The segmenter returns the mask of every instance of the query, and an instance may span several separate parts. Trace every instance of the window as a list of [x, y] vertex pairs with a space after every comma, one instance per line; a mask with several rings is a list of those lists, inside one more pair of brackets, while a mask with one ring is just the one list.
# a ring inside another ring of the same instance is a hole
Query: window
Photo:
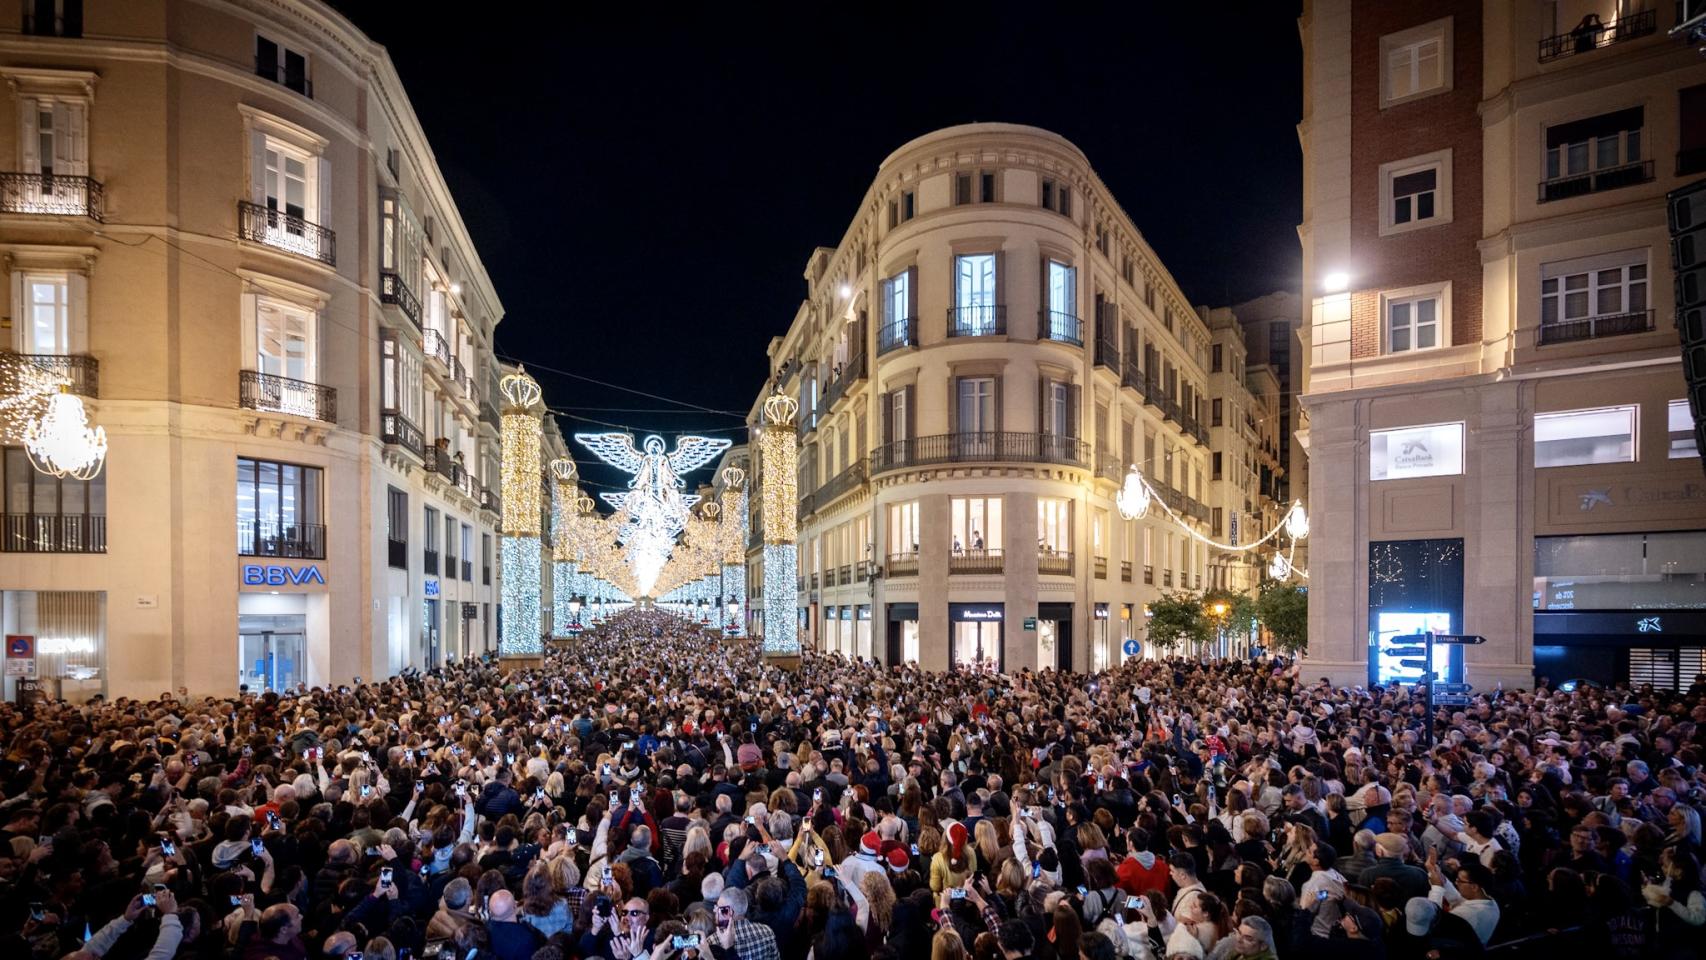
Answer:
[[992, 172], [985, 171], [979, 173], [979, 181], [980, 187], [979, 198], [980, 202], [988, 203], [997, 201], [996, 190], [996, 175]]
[[1396, 353], [1436, 348], [1442, 344], [1440, 324], [1441, 299], [1437, 294], [1428, 296], [1388, 299], [1386, 303], [1386, 353]]
[[915, 214], [915, 206], [914, 193], [910, 191], [902, 191], [898, 197], [890, 202], [889, 209], [889, 225], [891, 229], [913, 218]]
[[387, 511], [386, 516], [388, 548], [388, 565], [393, 568], [407, 570], [408, 512], [408, 496], [406, 491], [387, 486]]
[[1384, 236], [1451, 222], [1451, 149], [1380, 164], [1381, 212], [1380, 235]]
[[1643, 160], [1644, 107], [1632, 108], [1551, 126], [1546, 129], [1545, 169], [1540, 198], [1542, 202], [1561, 199], [1646, 181], [1651, 176]]
[[1071, 409], [1071, 385], [1062, 381], [1050, 380], [1045, 383], [1045, 394], [1046, 402], [1043, 432], [1059, 437], [1068, 437], [1073, 435], [1075, 431]]
[[36, 470], [22, 447], [5, 447], [0, 465], [4, 494], [3, 534], [0, 538], [0, 552], [59, 552], [104, 553], [106, 549], [105, 522], [107, 469], [88, 480], [54, 477]]
[[1636, 405], [1541, 414], [1535, 415], [1535, 468], [1592, 464], [1635, 462], [1635, 445]]
[[898, 325], [912, 318], [912, 288], [913, 270], [904, 270], [881, 282], [881, 305], [882, 337], [885, 343], [902, 346], [906, 341], [906, 332]]
[[23, 33], [29, 35], [73, 38], [82, 37], [83, 17], [83, 0], [23, 0]]
[[983, 497], [965, 498], [955, 497], [950, 499], [951, 525], [951, 550], [954, 555], [972, 554], [976, 555], [992, 550], [999, 551], [1002, 543], [1002, 497]]
[[457, 537], [458, 523], [455, 517], [446, 514], [444, 518], [445, 537], [444, 542], [445, 564], [445, 575], [450, 578], [455, 578], [457, 562], [457, 551], [458, 541]]
[[257, 372], [304, 381], [313, 382], [317, 373], [316, 312], [302, 306], [262, 295], [252, 295], [245, 299], [251, 303], [253, 348], [251, 355], [253, 367]]
[[1370, 480], [1382, 480], [1463, 474], [1464, 423], [1456, 422], [1372, 431], [1370, 435]]
[[1380, 42], [1380, 56], [1384, 68], [1382, 72], [1382, 107], [1451, 90], [1452, 51], [1451, 46], [1452, 18], [1449, 17], [1384, 36]]
[[[24, 184], [14, 188], [23, 191], [24, 196], [7, 198], [8, 210], [15, 212], [69, 212], [81, 214], [85, 209], [66, 210], [67, 199], [74, 199], [80, 207], [89, 200], [81, 186], [51, 180], [56, 177], [83, 177], [88, 175], [87, 136], [88, 101], [84, 99], [64, 97], [45, 92], [38, 96], [24, 96], [19, 99], [19, 156], [22, 172], [40, 176], [45, 182]], [[12, 77], [13, 83], [28, 83], [28, 79]]]
[[[1221, 480], [1223, 475], [1223, 452], [1216, 451], [1212, 455], [1212, 480]], [[1220, 403], [1217, 399], [1216, 404]]]
[[381, 329], [382, 412], [397, 413], [418, 429], [423, 420], [424, 395], [421, 358], [390, 330]]
[[1071, 190], [1069, 185], [1050, 178], [1043, 178], [1042, 183], [1042, 193], [1041, 204], [1045, 209], [1049, 209], [1067, 216], [1071, 216]]
[[904, 554], [916, 554], [919, 543], [919, 505], [917, 501], [904, 502], [888, 506], [888, 519], [887, 542], [889, 557]]
[[1648, 291], [1647, 250], [1637, 250], [1541, 265], [1541, 344], [1641, 331], [1647, 329]]
[[289, 49], [279, 42], [257, 35], [256, 40], [256, 71], [257, 75], [304, 95], [312, 96], [311, 87], [308, 77], [308, 59], [307, 54]]
[[973, 176], [969, 173], [960, 173], [955, 175], [954, 182], [954, 204], [959, 205], [964, 205], [972, 203], [973, 187]]
[[70, 354], [70, 283], [68, 275], [61, 273], [29, 273], [22, 274], [21, 279], [26, 314], [23, 329], [23, 354]]
[[962, 434], [991, 432], [996, 429], [995, 422], [994, 390], [995, 382], [994, 377], [962, 377], [957, 379], [957, 432]]
[[1214, 398], [1211, 404], [1211, 425], [1217, 427], [1223, 425], [1223, 414], [1222, 399]]
[[325, 555], [322, 495], [322, 470], [316, 467], [241, 458], [237, 461], [237, 490], [238, 553], [242, 555], [294, 557], [323, 559]]
[[264, 156], [264, 177], [265, 205], [271, 210], [282, 211], [289, 216], [310, 220], [318, 219], [310, 211], [310, 168], [313, 164], [312, 158], [280, 142], [268, 139]]
[[482, 533], [481, 538], [482, 568], [482, 585], [491, 586], [492, 554], [492, 536], [488, 533]]
[[909, 388], [904, 388], [890, 392], [889, 424], [891, 441], [904, 441], [910, 438], [910, 421], [908, 403]]
[[1223, 371], [1223, 348], [1221, 344], [1214, 344], [1211, 349], [1211, 372], [1217, 373]]
[[1701, 456], [1696, 443], [1692, 414], [1687, 400], [1673, 400], [1668, 402], [1667, 417], [1667, 424], [1669, 439], [1668, 458], [1675, 459]]
[[1001, 333], [1000, 314], [997, 303], [996, 272], [996, 254], [991, 254], [958, 255], [955, 259], [955, 315], [952, 334], [964, 336], [980, 336]]
[[1047, 339], [1071, 342], [1082, 342], [1082, 335], [1078, 328], [1076, 312], [1076, 271], [1071, 265], [1050, 259], [1047, 263], [1047, 321], [1045, 334]]
[[1064, 498], [1039, 497], [1037, 501], [1038, 507], [1038, 518], [1039, 552], [1045, 555], [1070, 554], [1072, 541], [1071, 530], [1071, 502]]

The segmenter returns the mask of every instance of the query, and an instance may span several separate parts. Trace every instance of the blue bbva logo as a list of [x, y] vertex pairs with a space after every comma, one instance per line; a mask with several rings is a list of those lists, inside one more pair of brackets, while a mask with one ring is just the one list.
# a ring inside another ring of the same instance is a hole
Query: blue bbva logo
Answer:
[[291, 567], [279, 565], [259, 565], [249, 564], [242, 567], [242, 581], [244, 585], [302, 585], [312, 583], [326, 585], [326, 581], [316, 565], [310, 565], [302, 567]]

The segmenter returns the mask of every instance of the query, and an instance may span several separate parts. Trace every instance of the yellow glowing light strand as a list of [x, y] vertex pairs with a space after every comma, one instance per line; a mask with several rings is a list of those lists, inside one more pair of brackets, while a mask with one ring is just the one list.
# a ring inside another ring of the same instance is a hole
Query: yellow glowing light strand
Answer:
[[[1248, 552], [1259, 547], [1283, 533], [1294, 542], [1306, 538], [1308, 533], [1307, 512], [1300, 501], [1295, 501], [1282, 520], [1260, 538], [1245, 544], [1236, 545], [1220, 543], [1197, 532], [1152, 488], [1135, 465], [1130, 468], [1126, 481], [1126, 487], [1117, 499], [1121, 515], [1126, 520], [1142, 518], [1151, 504], [1159, 505], [1165, 514], [1191, 537], [1214, 548], [1228, 552]], [[1145, 496], [1128, 497], [1134, 479]], [[1131, 509], [1140, 503], [1142, 508]]]

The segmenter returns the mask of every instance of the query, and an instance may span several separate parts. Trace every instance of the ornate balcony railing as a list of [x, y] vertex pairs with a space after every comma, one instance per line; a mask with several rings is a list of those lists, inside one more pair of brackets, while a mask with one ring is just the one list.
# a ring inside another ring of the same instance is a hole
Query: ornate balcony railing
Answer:
[[397, 411], [381, 410], [381, 432], [383, 443], [400, 446], [419, 457], [424, 457], [424, 437], [420, 429]]
[[1004, 304], [976, 304], [948, 308], [948, 336], [953, 337], [965, 337], [1002, 335], [1007, 334], [1006, 309]]
[[237, 553], [241, 556], [277, 557], [299, 559], [325, 559], [325, 525], [313, 523], [284, 523], [269, 520], [259, 521], [238, 519], [237, 524]]
[[1583, 173], [1563, 176], [1540, 182], [1538, 201], [1542, 203], [1576, 197], [1651, 181], [1654, 177], [1654, 160], [1648, 159], [1618, 166], [1595, 170]]
[[429, 361], [436, 361], [447, 374], [451, 373], [453, 369], [453, 359], [448, 341], [438, 330], [429, 328], [423, 331], [422, 342], [423, 353]]
[[1044, 575], [1072, 575], [1074, 566], [1072, 552], [1039, 547], [1038, 558], [1038, 573]]
[[1569, 32], [1544, 38], [1539, 41], [1538, 61], [1543, 63], [1615, 44], [1656, 32], [1656, 10], [1650, 9], [1630, 14], [1592, 28], [1579, 26]]
[[951, 552], [949, 558], [949, 574], [998, 574], [1003, 572], [1004, 567], [1002, 550], [998, 548], [984, 548]]
[[1122, 375], [1121, 380], [1122, 387], [1133, 389], [1142, 397], [1147, 398], [1147, 385], [1140, 368], [1136, 355], [1128, 352], [1123, 361]]
[[872, 457], [871, 473], [908, 467], [960, 462], [1008, 462], [1055, 463], [1083, 467], [1090, 466], [1089, 444], [1075, 438], [1043, 433], [999, 432], [964, 432], [919, 437], [889, 442], [878, 447]]
[[814, 496], [815, 505], [817, 509], [825, 508], [841, 496], [863, 485], [866, 481], [868, 473], [866, 463], [862, 458], [843, 470], [817, 490]]
[[464, 472], [462, 464], [457, 463], [446, 442], [426, 447], [424, 460], [426, 469], [442, 476], [453, 486], [458, 485]]
[[861, 352], [844, 363], [836, 373], [822, 399], [822, 410], [827, 411], [855, 385], [866, 378], [866, 355]]
[[382, 303], [395, 304], [412, 321], [416, 328], [420, 329], [420, 315], [421, 305], [418, 298], [395, 272], [380, 271], [380, 298]]
[[919, 567], [917, 551], [906, 551], [887, 555], [886, 572], [887, 577], [917, 576]]
[[425, 574], [431, 576], [437, 576], [439, 573], [439, 555], [438, 551], [429, 547], [423, 549], [423, 565]]
[[848, 564], [842, 564], [838, 569], [838, 582], [842, 585], [849, 585], [853, 582], [852, 577], [852, 566]]
[[0, 351], [0, 397], [22, 392], [21, 380], [27, 371], [19, 368], [26, 366], [33, 367], [50, 377], [68, 384], [70, 392], [89, 398], [98, 397], [99, 363], [93, 356], [77, 354], [16, 354]]
[[816, 510], [816, 492], [800, 495], [797, 502], [796, 511], [796, 521], [802, 521]]
[[500, 516], [502, 512], [501, 499], [497, 489], [490, 487], [481, 487], [479, 494], [479, 508]]
[[336, 388], [286, 377], [244, 370], [240, 372], [240, 407], [257, 411], [281, 413], [335, 424], [337, 420]]
[[1120, 581], [1129, 583], [1133, 581], [1133, 565], [1132, 561], [1121, 560], [1120, 565]]
[[270, 246], [332, 266], [336, 264], [335, 233], [328, 228], [282, 211], [248, 201], [238, 201], [239, 239]]
[[1121, 372], [1121, 359], [1117, 337], [1117, 333], [1111, 330], [1105, 330], [1098, 333], [1094, 346], [1094, 363], [1117, 373]]
[[407, 570], [407, 551], [408, 545], [406, 540], [398, 540], [387, 538], [387, 558], [389, 567], [403, 570]]
[[1072, 313], [1049, 310], [1040, 311], [1039, 324], [1039, 339], [1043, 340], [1067, 343], [1076, 346], [1083, 346], [1083, 325], [1081, 319]]
[[1096, 458], [1095, 475], [1099, 478], [1109, 479], [1117, 482], [1121, 480], [1123, 476], [1122, 465], [1119, 458], [1111, 451], [1102, 449], [1097, 451]]
[[1143, 567], [1143, 583], [1150, 585], [1154, 585], [1154, 569], [1152, 564], [1145, 564]]
[[904, 318], [887, 323], [878, 329], [877, 352], [880, 355], [902, 347], [918, 346], [917, 322], [916, 318]]
[[1101, 556], [1097, 556], [1093, 558], [1093, 574], [1096, 579], [1107, 579], [1108, 575], [1108, 558]]
[[103, 219], [103, 189], [101, 183], [89, 177], [20, 172], [0, 172], [0, 213], [72, 217], [87, 217], [98, 222]]
[[106, 518], [104, 514], [8, 514], [4, 515], [3, 527], [0, 531], [0, 552], [29, 553], [106, 553]]
[[1566, 320], [1542, 324], [1539, 329], [1538, 345], [1547, 345], [1648, 332], [1654, 329], [1654, 314], [1651, 310], [1630, 313]]

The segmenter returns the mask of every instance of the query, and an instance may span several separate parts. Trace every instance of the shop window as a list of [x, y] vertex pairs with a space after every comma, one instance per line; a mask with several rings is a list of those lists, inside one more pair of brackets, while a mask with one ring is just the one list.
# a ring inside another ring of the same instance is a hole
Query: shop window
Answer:
[[1463, 473], [1464, 423], [1459, 422], [1374, 431], [1370, 432], [1370, 480], [1404, 479], [1420, 477], [1458, 475]]
[[1668, 454], [1669, 459], [1691, 458], [1700, 456], [1694, 431], [1694, 422], [1687, 400], [1671, 400], [1667, 408]]
[[1541, 414], [1535, 415], [1535, 468], [1627, 462], [1635, 461], [1635, 444], [1636, 406], [1624, 406]]
[[239, 555], [325, 559], [325, 537], [322, 470], [316, 467], [244, 458], [238, 458], [236, 495]]

